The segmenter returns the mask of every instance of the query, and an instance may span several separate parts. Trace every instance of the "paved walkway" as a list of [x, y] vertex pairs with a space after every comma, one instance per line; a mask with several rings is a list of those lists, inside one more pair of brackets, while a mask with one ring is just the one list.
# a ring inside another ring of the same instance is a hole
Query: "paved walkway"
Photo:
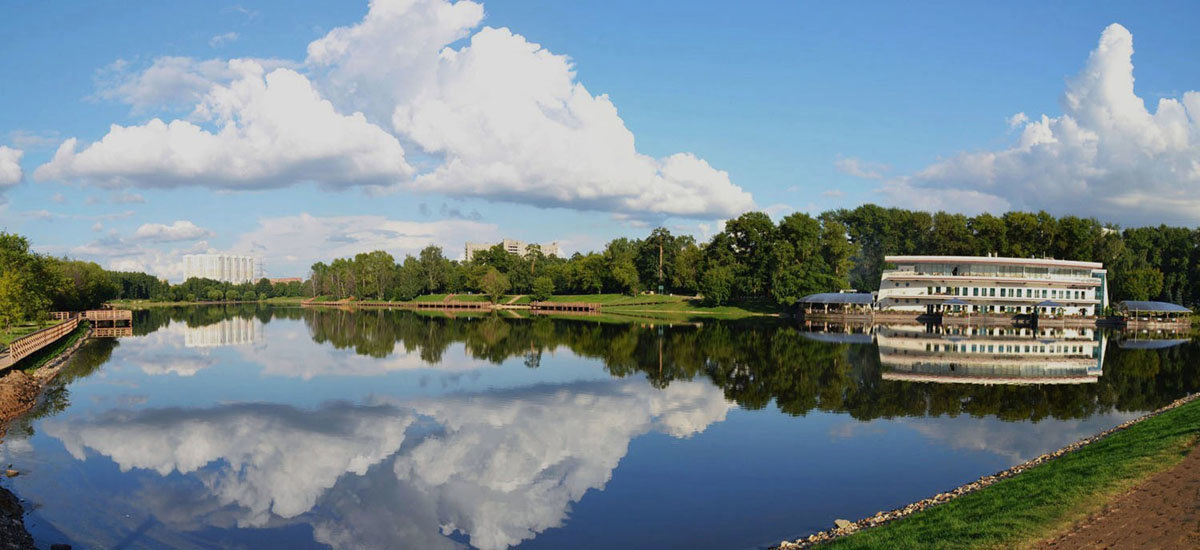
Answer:
[[1120, 548], [1191, 549], [1200, 548], [1200, 444], [1185, 457], [1179, 465], [1153, 476], [1109, 504], [1097, 514], [1081, 522], [1059, 537], [1042, 542], [1037, 548], [1058, 549], [1116, 549]]

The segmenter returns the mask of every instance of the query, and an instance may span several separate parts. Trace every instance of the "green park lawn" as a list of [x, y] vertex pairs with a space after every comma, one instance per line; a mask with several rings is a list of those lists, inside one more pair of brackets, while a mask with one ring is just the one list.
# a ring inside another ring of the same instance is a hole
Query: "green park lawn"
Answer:
[[1152, 475], [1178, 464], [1200, 438], [1200, 401], [1192, 401], [1057, 459], [1044, 463], [1016, 476], [903, 519], [832, 541], [821, 548], [1004, 548], [1017, 547], [1048, 538], [1103, 507], [1108, 501]]

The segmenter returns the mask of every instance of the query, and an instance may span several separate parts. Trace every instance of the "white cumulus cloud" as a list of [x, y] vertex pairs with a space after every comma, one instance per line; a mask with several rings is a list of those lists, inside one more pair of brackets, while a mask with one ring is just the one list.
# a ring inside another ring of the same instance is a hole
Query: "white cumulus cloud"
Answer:
[[287, 186], [297, 182], [315, 182], [330, 187], [362, 186], [387, 187], [408, 179], [413, 173], [396, 138], [366, 121], [362, 114], [343, 115], [319, 95], [306, 77], [290, 69], [276, 69], [268, 73], [256, 60], [232, 60], [228, 66], [239, 76], [227, 85], [213, 84], [192, 116], [217, 126], [215, 132], [185, 120], [162, 121], [156, 118], [141, 126], [112, 126], [107, 136], [78, 152], [74, 137], [63, 142], [51, 161], [35, 170], [35, 177], [42, 180], [79, 179], [114, 185], [137, 185], [147, 187], [202, 185], [228, 189], [256, 189]]
[[5, 146], [0, 146], [0, 190], [7, 186], [12, 186], [17, 184], [23, 179], [23, 173], [20, 161], [23, 155], [23, 151]]
[[[733, 184], [728, 175], [689, 152], [655, 158], [637, 152], [632, 135], [607, 95], [594, 96], [576, 79], [572, 61], [504, 28], [483, 27], [469, 37], [469, 43], [456, 50], [449, 45], [467, 35], [482, 20], [482, 7], [472, 2], [435, 0], [403, 1], [375, 1], [365, 19], [357, 25], [337, 29], [310, 45], [308, 63], [326, 74], [322, 82], [336, 94], [377, 117], [388, 115], [395, 132], [445, 160], [439, 167], [416, 178], [416, 188], [531, 204], [638, 214], [707, 217], [731, 216], [753, 207], [751, 195]], [[422, 24], [414, 34], [394, 30]]]
[[1081, 72], [1068, 81], [1062, 100], [1062, 115], [1030, 117], [1020, 112], [1009, 119], [1010, 125], [1021, 130], [1018, 140], [1008, 149], [958, 154], [933, 164], [911, 176], [886, 183], [883, 189], [895, 203], [969, 211], [1002, 211], [1010, 208], [1043, 209], [1058, 214], [1081, 214], [1129, 224], [1157, 223], [1200, 224], [1200, 92], [1187, 91], [1179, 98], [1161, 98], [1152, 112], [1134, 90], [1132, 33], [1118, 23], [1107, 26]]
[[[64, 143], [54, 160], [34, 172], [41, 179], [93, 180], [101, 183], [161, 187], [188, 184], [225, 188], [265, 188], [315, 180], [331, 187], [361, 186], [422, 191], [534, 205], [600, 211], [652, 218], [672, 216], [699, 218], [730, 217], [755, 206], [750, 193], [733, 184], [728, 174], [692, 153], [681, 152], [658, 158], [638, 152], [632, 134], [607, 95], [593, 95], [576, 77], [572, 61], [504, 28], [483, 27], [483, 5], [466, 0], [375, 0], [360, 23], [334, 29], [308, 46], [305, 64], [274, 68], [265, 60], [203, 61], [165, 56], [139, 74], [120, 61], [102, 74], [99, 97], [127, 102], [136, 110], [175, 105], [195, 105], [189, 121], [156, 119], [136, 127], [114, 126], [102, 140], [77, 153], [75, 139]], [[401, 143], [421, 154], [423, 170], [419, 175], [407, 164]], [[216, 124], [221, 130], [210, 132], [193, 121]]]
[[171, 242], [195, 240], [214, 236], [214, 233], [207, 229], [198, 226], [187, 220], [178, 220], [169, 225], [156, 223], [147, 223], [140, 226], [135, 232], [135, 237], [143, 240], [159, 242]]

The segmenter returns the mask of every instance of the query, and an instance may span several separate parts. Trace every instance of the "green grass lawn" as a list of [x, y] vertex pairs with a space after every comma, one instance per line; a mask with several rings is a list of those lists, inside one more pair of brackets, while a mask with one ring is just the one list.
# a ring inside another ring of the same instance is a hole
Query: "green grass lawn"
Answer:
[[698, 300], [690, 299], [659, 303], [623, 306], [619, 303], [604, 308], [617, 313], [624, 310], [650, 312], [648, 311], [731, 316], [742, 316], [780, 313], [784, 309], [772, 303], [764, 301], [749, 301], [735, 303], [723, 306], [709, 307], [703, 306]]
[[1051, 536], [1101, 508], [1107, 501], [1155, 473], [1174, 466], [1194, 447], [1200, 432], [1200, 401], [1194, 401], [1123, 430], [1074, 452], [978, 491], [915, 514], [904, 519], [833, 541], [821, 548], [1005, 548], [1025, 545]]

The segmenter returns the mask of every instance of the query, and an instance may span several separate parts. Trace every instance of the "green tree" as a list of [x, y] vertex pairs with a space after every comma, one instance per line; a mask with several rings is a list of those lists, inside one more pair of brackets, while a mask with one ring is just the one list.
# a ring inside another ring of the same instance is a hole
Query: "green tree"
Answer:
[[703, 303], [708, 306], [718, 306], [726, 304], [731, 299], [735, 276], [732, 268], [727, 266], [718, 266], [705, 271], [701, 278], [700, 285], [700, 291], [703, 296]]
[[544, 301], [550, 298], [553, 294], [555, 289], [553, 280], [550, 276], [543, 275], [534, 280], [531, 298], [535, 301]]
[[264, 277], [257, 281], [254, 287], [254, 290], [257, 295], [263, 298], [270, 298], [276, 294], [275, 289], [270, 280]]
[[418, 260], [425, 286], [425, 293], [437, 293], [445, 289], [449, 281], [452, 267], [450, 261], [445, 258], [441, 247], [430, 245], [420, 251]]
[[1150, 267], [1144, 267], [1131, 270], [1124, 274], [1122, 278], [1123, 284], [1118, 293], [1126, 299], [1135, 300], [1149, 300], [1157, 297], [1162, 292], [1163, 284], [1163, 274], [1157, 269]]
[[493, 267], [484, 275], [481, 281], [482, 290], [489, 298], [494, 303], [498, 303], [500, 299], [510, 288], [509, 278]]

